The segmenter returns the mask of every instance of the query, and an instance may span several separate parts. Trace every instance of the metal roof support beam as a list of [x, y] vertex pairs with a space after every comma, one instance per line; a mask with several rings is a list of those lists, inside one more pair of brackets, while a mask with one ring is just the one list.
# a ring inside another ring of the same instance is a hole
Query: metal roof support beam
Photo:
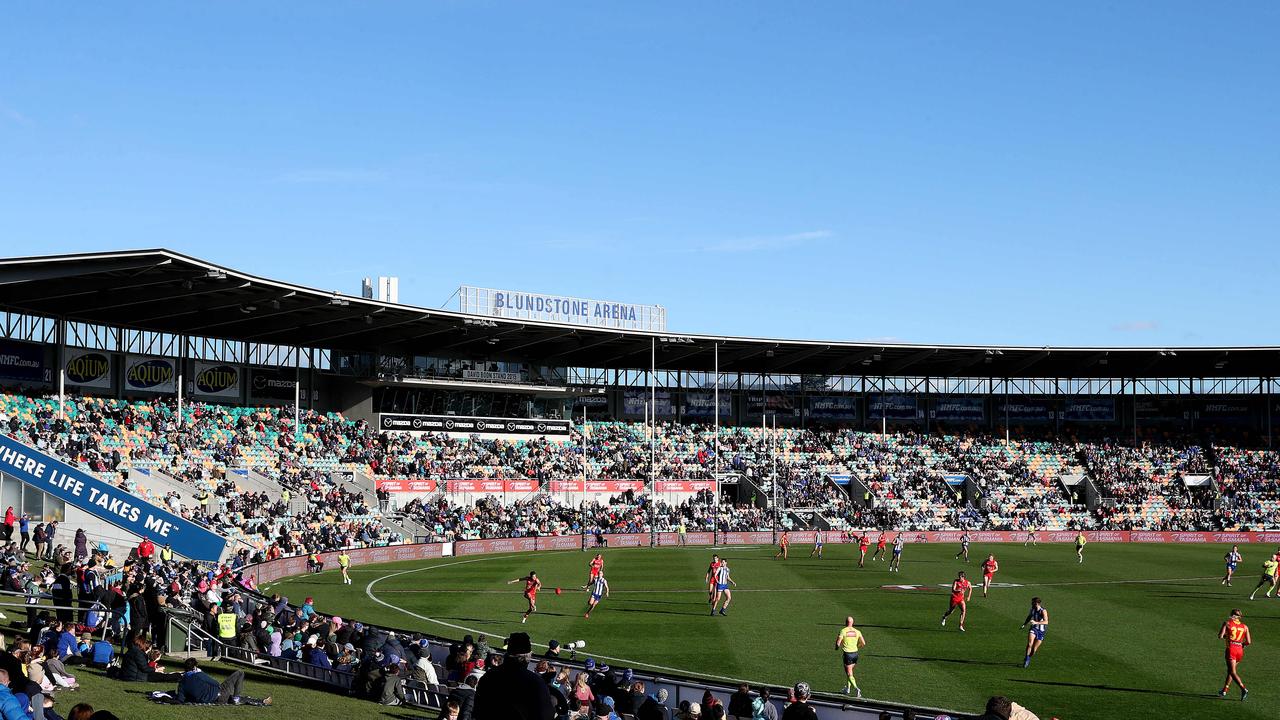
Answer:
[[1005, 373], [1005, 378], [1011, 378], [1028, 369], [1048, 357], [1051, 353], [1046, 350], [1042, 350], [1010, 366]]
[[559, 358], [581, 352], [623, 339], [625, 336], [621, 334], [613, 334], [595, 341], [586, 343], [572, 350], [559, 353], [543, 358], [543, 362], [549, 365], [554, 365]]
[[281, 295], [277, 294], [254, 299], [238, 300], [234, 302], [192, 310], [188, 310], [132, 319], [136, 323], [143, 323], [195, 314], [214, 312], [243, 306], [265, 304], [276, 302], [295, 296], [296, 292], [291, 291]]
[[22, 269], [15, 267], [0, 267], [0, 286], [18, 283], [37, 283], [111, 272], [125, 272], [139, 270], [143, 271], [171, 264], [172, 259], [165, 259], [160, 261], [131, 259], [133, 260], [99, 261], [89, 268], [72, 263], [32, 269]]
[[797, 363], [825, 352], [831, 349], [829, 345], [811, 349], [791, 355], [785, 359], [785, 361], [775, 365], [773, 371], [779, 371], [783, 369], [794, 365]]
[[895, 374], [900, 372], [910, 366], [918, 363], [936, 355], [938, 351], [936, 348], [930, 348], [910, 355], [899, 360], [886, 364], [881, 370], [882, 374]]

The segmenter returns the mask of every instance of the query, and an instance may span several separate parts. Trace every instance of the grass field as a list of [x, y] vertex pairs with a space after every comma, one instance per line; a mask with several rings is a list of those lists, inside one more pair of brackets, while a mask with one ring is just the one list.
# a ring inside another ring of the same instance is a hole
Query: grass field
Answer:
[[[1046, 718], [1112, 718], [1127, 712], [1150, 717], [1257, 718], [1273, 716], [1280, 692], [1269, 672], [1279, 660], [1280, 599], [1247, 601], [1268, 547], [1242, 547], [1245, 563], [1232, 588], [1220, 586], [1224, 545], [1089, 544], [1082, 566], [1068, 545], [973, 545], [970, 566], [953, 559], [956, 546], [908, 544], [901, 573], [889, 574], [883, 562], [856, 569], [854, 546], [828, 546], [825, 559], [808, 559], [809, 546], [796, 546], [789, 561], [775, 560], [771, 547], [724, 548], [739, 586], [728, 617], [709, 617], [703, 580], [710, 549], [620, 549], [604, 551], [612, 596], [584, 620], [587, 554], [575, 551], [454, 558], [353, 568], [354, 585], [342, 586], [333, 572], [287, 579], [271, 587], [295, 599], [315, 595], [318, 609], [382, 624], [454, 636], [482, 631], [498, 638], [521, 628], [536, 642], [586, 640], [588, 654], [618, 666], [644, 667], [785, 686], [804, 679], [819, 693], [836, 694], [844, 685], [834, 638], [846, 614], [853, 614], [869, 641], [856, 672], [865, 697], [973, 712], [992, 694], [1006, 694]], [[970, 607], [966, 634], [938, 622], [948, 600], [944, 587], [960, 568], [979, 580], [978, 562], [993, 551], [1002, 565], [996, 581], [1018, 586], [995, 588], [985, 600], [978, 591]], [[1216, 697], [1224, 675], [1223, 646], [1216, 633], [1232, 607], [1243, 608], [1255, 642], [1240, 669], [1252, 692], [1246, 702]], [[1020, 629], [1032, 595], [1040, 595], [1052, 618], [1045, 644], [1029, 670], [1021, 667], [1027, 631]], [[504, 583], [535, 569], [547, 588], [539, 597], [539, 612], [523, 627], [521, 586]]]

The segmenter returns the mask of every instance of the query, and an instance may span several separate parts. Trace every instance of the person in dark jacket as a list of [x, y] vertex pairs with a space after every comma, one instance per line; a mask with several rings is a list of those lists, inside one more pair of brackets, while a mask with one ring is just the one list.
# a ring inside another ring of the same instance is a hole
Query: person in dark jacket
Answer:
[[743, 683], [739, 685], [737, 691], [730, 696], [729, 702], [727, 708], [727, 712], [730, 718], [738, 717], [743, 718], [752, 718], [754, 714], [753, 709], [753, 700], [751, 694], [749, 684]]
[[[449, 692], [447, 699], [456, 701], [459, 707], [459, 712], [456, 720], [471, 720], [474, 706], [476, 689], [479, 678], [475, 673], [469, 675], [463, 683]], [[447, 703], [440, 716], [440, 720], [447, 720], [448, 715]]]
[[87, 536], [82, 528], [78, 528], [75, 533], [74, 542], [75, 551], [74, 558], [78, 561], [89, 556]]
[[150, 645], [143, 637], [136, 637], [122, 658], [118, 679], [127, 682], [146, 682], [149, 678], [150, 670], [148, 663], [147, 651]]
[[237, 670], [228, 675], [227, 679], [220, 683], [202, 671], [196, 658], [188, 658], [184, 665], [185, 671], [180, 675], [175, 696], [179, 704], [214, 704], [253, 705], [268, 706], [273, 703], [270, 696], [260, 700], [243, 695], [244, 671]]
[[553, 720], [553, 706], [547, 686], [543, 679], [528, 668], [532, 653], [531, 641], [527, 633], [514, 633], [507, 641], [506, 654], [502, 663], [496, 668], [485, 673], [478, 683], [473, 714], [474, 720]]

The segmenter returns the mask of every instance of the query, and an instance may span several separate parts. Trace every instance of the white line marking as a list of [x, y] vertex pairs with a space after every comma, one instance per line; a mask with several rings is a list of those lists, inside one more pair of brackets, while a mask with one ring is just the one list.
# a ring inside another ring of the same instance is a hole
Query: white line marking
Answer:
[[[1141, 584], [1156, 584], [1220, 579], [1220, 575], [1204, 577], [1156, 579], [1115, 580], [1017, 584], [1009, 583], [992, 583], [992, 589], [1005, 589], [1021, 587], [1057, 587], [1087, 585]], [[903, 589], [920, 587], [931, 588], [935, 585], [926, 584], [922, 585], [901, 585], [823, 588], [814, 587], [796, 588], [735, 588], [735, 593], [785, 593], [869, 591], [887, 589]], [[383, 594], [505, 594], [512, 592], [504, 590], [453, 588], [437, 588], [433, 589], [399, 589], [382, 591]], [[706, 594], [706, 589], [679, 588], [675, 589], [643, 589], [611, 590], [611, 595], [654, 594]], [[569, 586], [564, 592], [582, 592], [581, 586]], [[936, 583], [937, 587], [950, 588], [952, 583]], [[389, 575], [375, 581], [375, 582], [395, 576]], [[417, 572], [428, 567], [404, 572]], [[458, 563], [450, 563], [434, 567], [442, 567]]]
[[[366, 585], [366, 595], [373, 601], [386, 607], [426, 622], [432, 623], [474, 634], [488, 633], [502, 636], [506, 631], [495, 633], [490, 631], [463, 626], [431, 618], [392, 604], [378, 598], [371, 589], [380, 581], [403, 575], [428, 570], [501, 558], [520, 557], [522, 555], [506, 555], [504, 556], [487, 556], [413, 569], [389, 574], [375, 579]], [[766, 683], [761, 681], [715, 675], [699, 671], [694, 671], [594, 653], [590, 653], [591, 657], [634, 666], [653, 669], [695, 677], [702, 677], [734, 683], [746, 682], [751, 684], [773, 686], [779, 683]], [[547, 647], [542, 643], [532, 643], [538, 647]]]
[[[376, 578], [366, 585], [366, 596], [380, 605], [423, 621], [473, 634], [490, 633], [501, 636], [507, 631], [489, 631], [455, 624], [436, 619], [411, 611], [378, 598], [373, 592], [374, 585], [384, 580], [408, 574], [435, 569], [491, 560], [526, 556], [522, 554], [510, 555], [484, 556], [396, 572]], [[744, 682], [759, 686], [776, 686], [780, 683], [716, 675], [705, 672], [665, 666], [647, 662], [594, 653], [589, 653], [592, 657], [626, 665], [669, 672], [695, 678], [700, 677], [734, 683]], [[1151, 584], [1218, 579], [1218, 575], [1209, 577], [1133, 580], [1060, 582], [1025, 586], [1059, 586], [1113, 584]], [[812, 592], [813, 588], [797, 589], [758, 589], [753, 592]], [[880, 590], [884, 588], [874, 586], [857, 588], [834, 588], [841, 591], [858, 590]], [[700, 594], [706, 590], [693, 590], [665, 591], [627, 591], [635, 593], [654, 592], [696, 592]], [[548, 647], [542, 643], [531, 643], [537, 647]], [[864, 695], [863, 700], [875, 700]], [[577, 552], [572, 550], [550, 552]], [[453, 592], [449, 591], [423, 591], [428, 592]], [[473, 590], [460, 592], [478, 592]]]

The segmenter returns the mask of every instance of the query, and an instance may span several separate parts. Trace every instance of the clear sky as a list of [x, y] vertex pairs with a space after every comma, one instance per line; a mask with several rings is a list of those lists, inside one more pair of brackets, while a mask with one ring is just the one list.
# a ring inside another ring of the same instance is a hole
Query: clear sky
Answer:
[[462, 283], [666, 305], [672, 330], [811, 338], [1029, 344], [1280, 344], [1280, 313], [1275, 312], [1280, 252], [1280, 3], [774, 2], [311, 2], [6, 3], [0, 11], [0, 256], [164, 246], [261, 275], [356, 293], [362, 275], [399, 274], [402, 301], [437, 307]]

